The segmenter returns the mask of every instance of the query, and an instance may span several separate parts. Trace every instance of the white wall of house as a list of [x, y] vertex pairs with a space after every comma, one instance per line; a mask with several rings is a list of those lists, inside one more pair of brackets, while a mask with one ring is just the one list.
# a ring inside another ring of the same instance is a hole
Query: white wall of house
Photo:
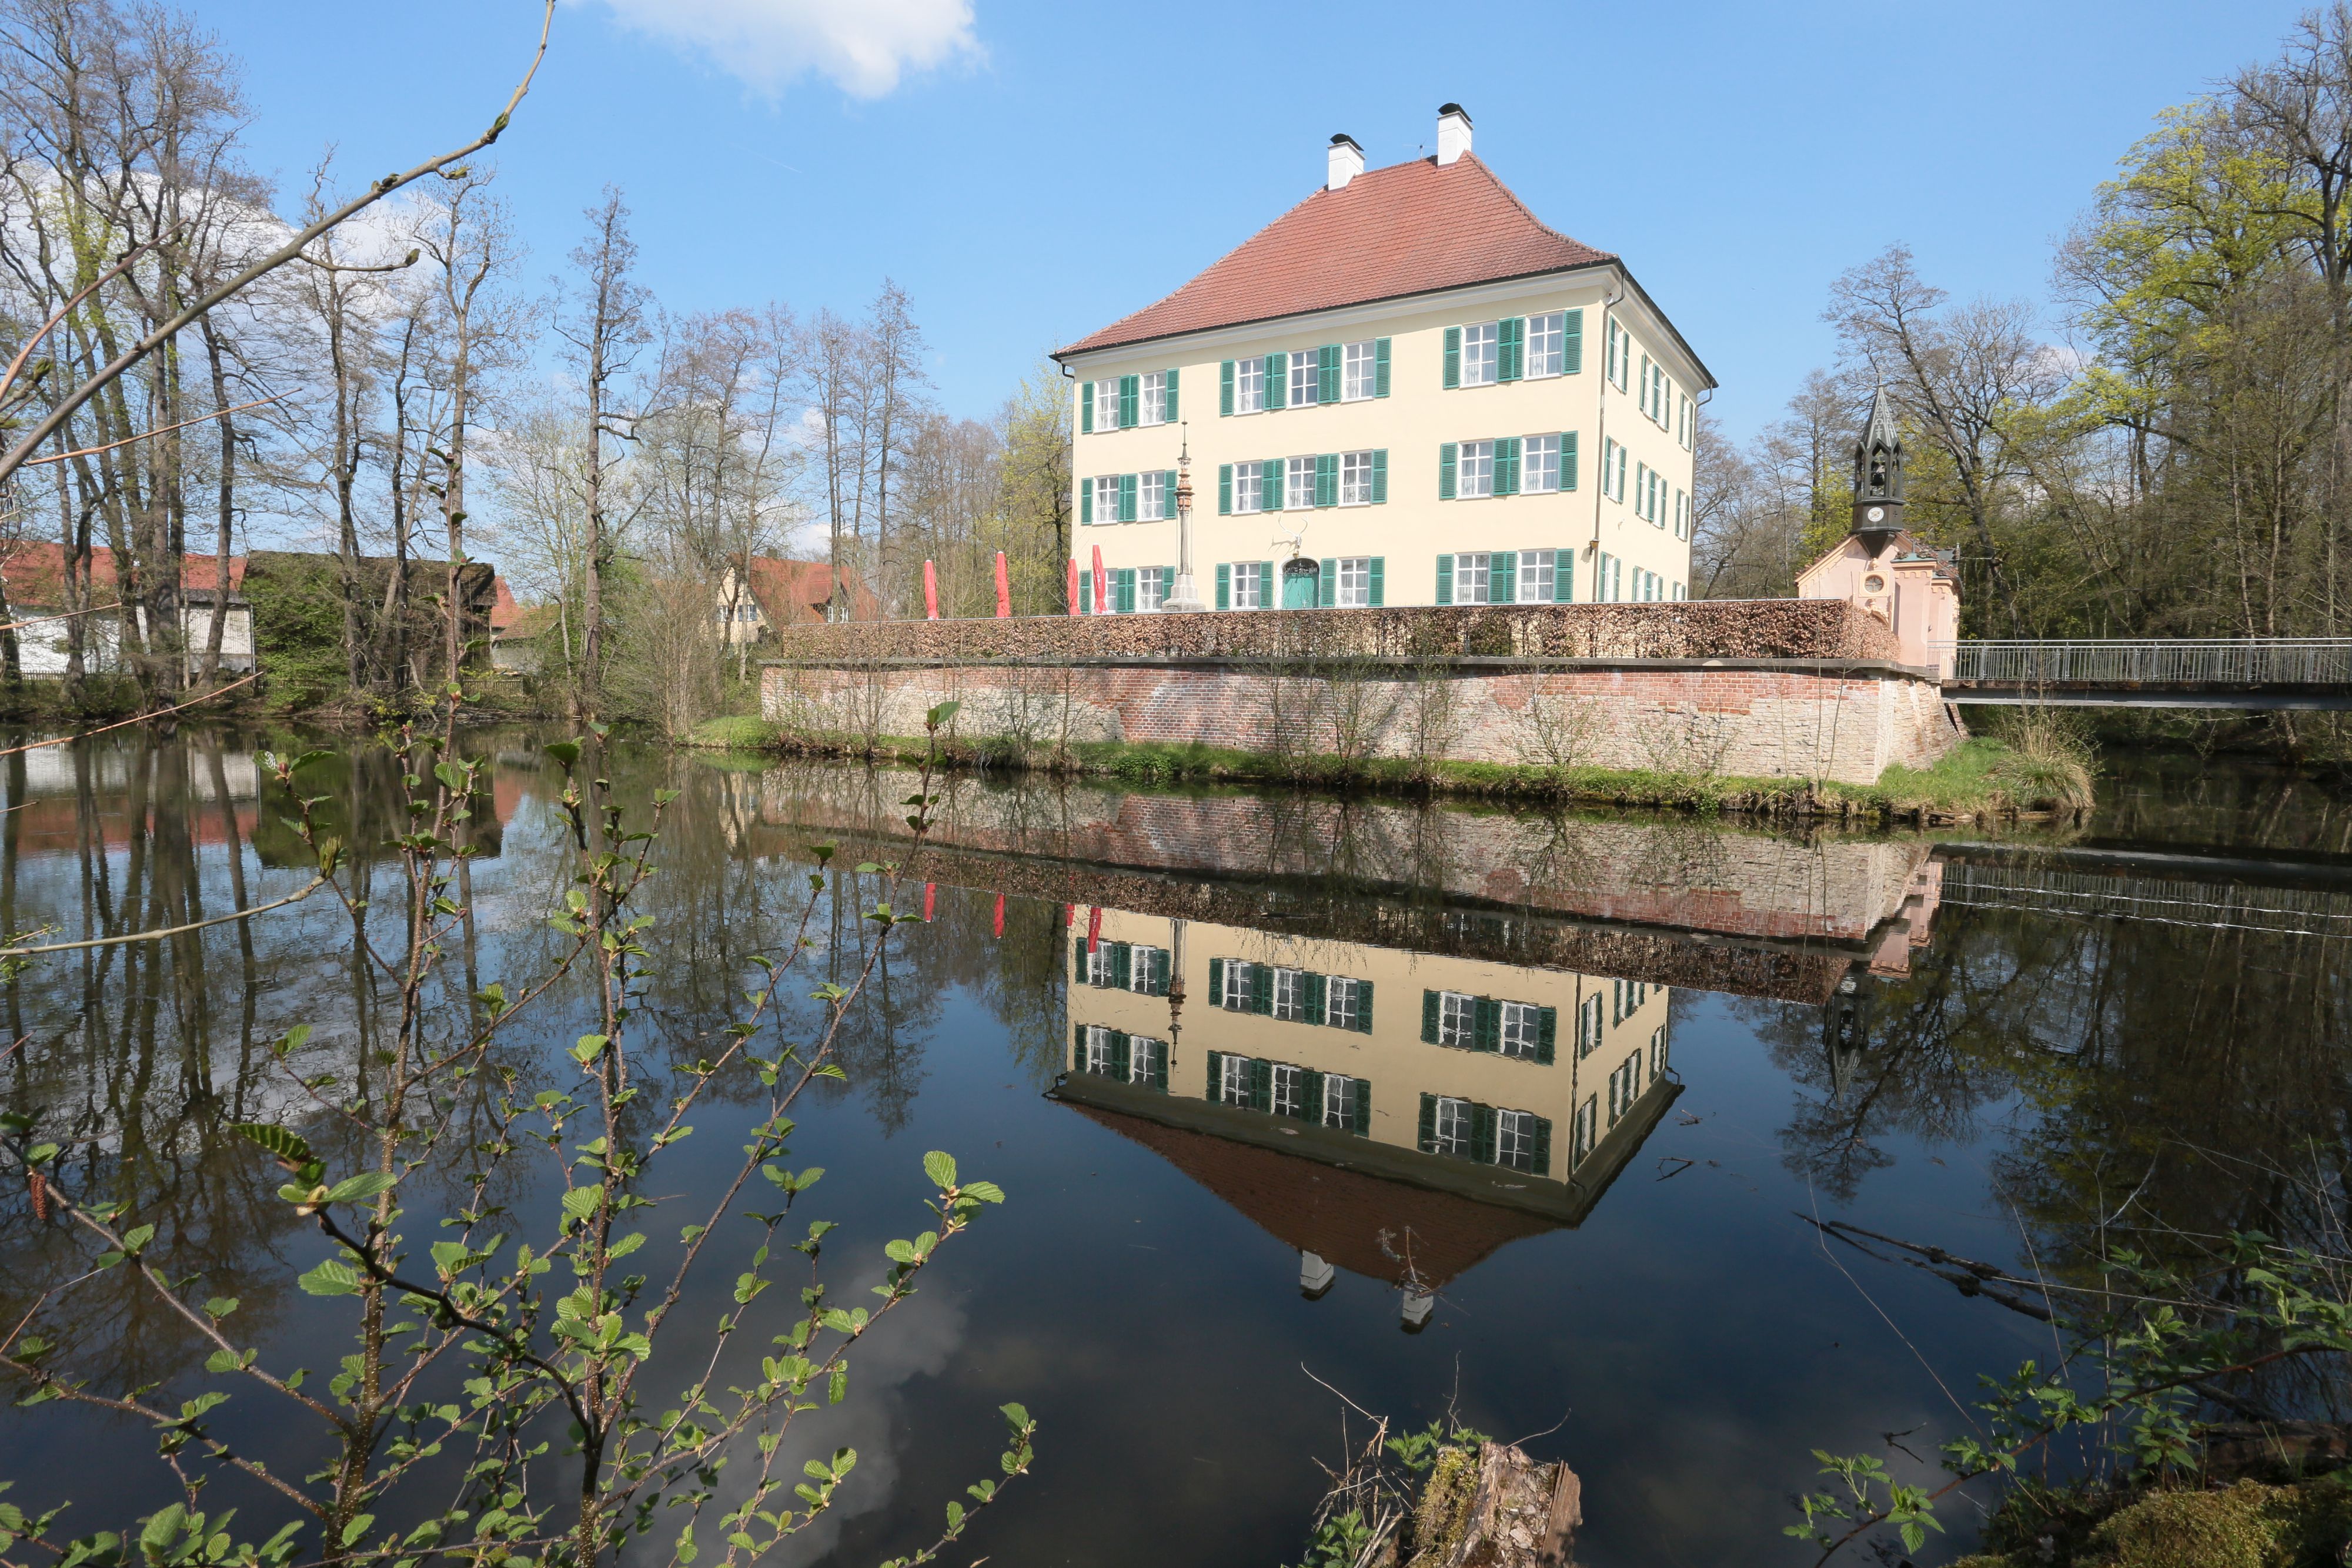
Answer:
[[[26, 678], [62, 678], [67, 669], [66, 622], [48, 619], [17, 631], [20, 666]], [[250, 672], [255, 666], [251, 609], [234, 602], [228, 607], [222, 629], [221, 669], [237, 673]], [[84, 668], [89, 673], [100, 673], [117, 668], [117, 624], [110, 612], [84, 616]], [[210, 633], [215, 609], [207, 604], [183, 604], [182, 619], [190, 670], [198, 668]], [[136, 611], [142, 632], [148, 623], [143, 605]]]

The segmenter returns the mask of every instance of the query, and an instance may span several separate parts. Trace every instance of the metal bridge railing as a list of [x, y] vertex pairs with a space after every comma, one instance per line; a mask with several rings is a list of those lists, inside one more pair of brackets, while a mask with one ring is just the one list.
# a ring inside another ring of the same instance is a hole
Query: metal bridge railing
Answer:
[[2180, 640], [1976, 640], [1946, 644], [1953, 655], [1952, 681], [2009, 685], [2318, 685], [2352, 684], [2352, 638]]
[[2011, 866], [1957, 862], [1944, 864], [1939, 893], [1942, 904], [2079, 916], [2100, 916], [2352, 940], [2352, 893], [2088, 873], [2027, 865]]

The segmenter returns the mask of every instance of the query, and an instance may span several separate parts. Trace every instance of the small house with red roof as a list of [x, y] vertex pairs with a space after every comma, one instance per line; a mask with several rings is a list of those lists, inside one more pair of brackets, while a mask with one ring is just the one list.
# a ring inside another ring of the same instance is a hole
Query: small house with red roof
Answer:
[[[1717, 382], [1622, 258], [1546, 225], [1473, 151], [1470, 116], [1449, 103], [1439, 110], [1435, 154], [1370, 170], [1352, 137], [1331, 138], [1325, 185], [1170, 295], [1071, 343], [1055, 354], [1075, 384], [1074, 511], [1081, 612], [1676, 600], [1687, 596], [1697, 402]], [[1192, 591], [1179, 584], [1178, 494], [1192, 484]], [[1097, 550], [1105, 571], [1099, 605], [1091, 571]]]
[[[65, 550], [55, 542], [24, 541], [8, 548], [0, 559], [0, 583], [5, 583], [8, 619], [19, 623], [16, 632], [21, 672], [29, 678], [61, 678], [67, 671], [66, 634], [68, 602]], [[240, 674], [255, 668], [252, 609], [243, 591], [247, 558], [190, 553], [182, 559], [182, 620], [191, 670], [200, 663], [217, 608], [225, 608], [219, 668]], [[113, 608], [121, 594], [117, 564], [111, 549], [98, 546], [90, 551], [82, 612], [86, 671], [114, 668], [120, 612]], [[220, 591], [220, 568], [226, 564], [226, 592]], [[146, 609], [140, 605], [135, 612], [143, 628]]]
[[747, 577], [727, 568], [717, 589], [715, 615], [729, 646], [758, 643], [770, 629], [786, 625], [817, 623], [835, 619], [867, 621], [881, 618], [880, 601], [862, 579], [830, 563], [755, 556], [750, 559]]

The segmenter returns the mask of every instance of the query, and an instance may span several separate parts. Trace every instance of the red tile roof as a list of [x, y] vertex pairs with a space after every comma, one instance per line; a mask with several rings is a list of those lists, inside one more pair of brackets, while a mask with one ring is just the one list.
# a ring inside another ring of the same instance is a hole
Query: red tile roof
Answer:
[[[0, 580], [4, 580], [13, 605], [47, 606], [62, 602], [64, 565], [63, 547], [54, 542], [27, 541], [7, 548], [0, 562]], [[183, 591], [210, 591], [215, 585], [215, 558], [209, 553], [190, 553], [183, 558]], [[94, 547], [89, 569], [92, 584], [110, 591], [116, 581], [115, 560], [110, 548]], [[245, 556], [228, 557], [230, 593], [241, 592], [247, 563]]]
[[1181, 334], [1475, 284], [1613, 262], [1617, 258], [1546, 227], [1475, 154], [1465, 154], [1446, 167], [1428, 158], [1368, 172], [1339, 190], [1320, 189], [1171, 295], [1057, 351], [1058, 357]]
[[[750, 589], [768, 623], [776, 626], [821, 622], [825, 619], [824, 608], [834, 596], [835, 574], [830, 562], [793, 560], [780, 558], [754, 557], [750, 561]], [[850, 573], [843, 572], [852, 620], [866, 621], [879, 618], [879, 601], [866, 584]]]

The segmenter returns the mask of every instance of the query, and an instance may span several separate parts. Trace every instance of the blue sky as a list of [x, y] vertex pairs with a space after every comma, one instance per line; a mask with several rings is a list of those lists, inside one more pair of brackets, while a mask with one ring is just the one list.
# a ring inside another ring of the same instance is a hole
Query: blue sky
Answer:
[[[1715, 407], [1736, 434], [1765, 423], [1832, 344], [1817, 313], [1833, 275], [1898, 240], [1952, 293], [2046, 297], [2052, 247], [2155, 114], [2273, 49], [2302, 7], [2282, 0], [2204, 4], [1746, 5], [1074, 5], [975, 0], [564, 0], [550, 59], [498, 157], [538, 282], [561, 267], [601, 186], [617, 183], [634, 208], [646, 281], [672, 310], [766, 303], [858, 309], [887, 274], [908, 290], [928, 338], [938, 393], [951, 413], [984, 416], [1042, 352], [1162, 295], [1319, 184], [1328, 134], [1350, 131], [1375, 166], [1418, 155], [1433, 140], [1435, 106], [1455, 99], [1475, 117], [1477, 151], [1549, 224], [1623, 256], [1724, 383]], [[254, 163], [290, 191], [330, 143], [354, 183], [461, 140], [504, 99], [537, 28], [536, 0], [405, 0], [394, 6], [289, 0], [201, 0], [194, 7], [247, 67]]]

